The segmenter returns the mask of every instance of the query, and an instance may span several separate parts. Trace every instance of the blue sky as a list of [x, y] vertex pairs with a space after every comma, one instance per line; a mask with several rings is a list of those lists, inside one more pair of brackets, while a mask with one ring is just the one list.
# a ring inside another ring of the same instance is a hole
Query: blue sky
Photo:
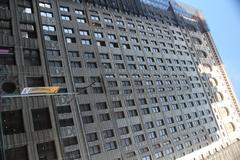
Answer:
[[176, 0], [182, 2], [183, 2], [201, 10], [209, 26], [209, 28], [222, 59], [229, 76], [239, 100], [240, 100], [240, 1], [238, 0]]

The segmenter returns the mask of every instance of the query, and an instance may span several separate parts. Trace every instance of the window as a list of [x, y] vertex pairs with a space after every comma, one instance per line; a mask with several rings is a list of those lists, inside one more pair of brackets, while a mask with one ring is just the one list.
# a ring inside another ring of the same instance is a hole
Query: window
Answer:
[[105, 144], [104, 145], [105, 150], [108, 151], [112, 150], [117, 149], [117, 143], [114, 141], [110, 142], [109, 142]]
[[51, 79], [52, 83], [57, 84], [65, 83], [65, 77], [51, 77]]
[[150, 139], [154, 139], [157, 138], [157, 135], [155, 131], [151, 132], [150, 133], [149, 131], [148, 136]]
[[151, 120], [150, 122], [146, 122], [145, 125], [146, 128], [149, 129], [153, 128], [154, 126], [153, 122]]
[[128, 41], [128, 40], [127, 36], [120, 36], [120, 40], [124, 41]]
[[155, 158], [158, 159], [162, 157], [163, 157], [163, 152], [161, 151], [155, 153]]
[[137, 110], [129, 110], [128, 112], [128, 116], [131, 117], [138, 116], [138, 114]]
[[104, 130], [102, 133], [103, 138], [106, 138], [104, 139], [114, 137], [114, 132], [111, 128], [110, 130]]
[[142, 128], [141, 124], [136, 124], [132, 126], [132, 128], [133, 132], [137, 132], [142, 130]]
[[39, 5], [40, 7], [47, 8], [52, 8], [50, 3], [48, 3], [40, 2]]
[[110, 115], [107, 113], [103, 114], [99, 114], [98, 117], [99, 115], [99, 120], [102, 121], [106, 121], [110, 120]]
[[76, 8], [75, 13], [75, 14], [82, 15], [84, 15], [84, 12], [81, 10], [77, 10]]
[[[12, 27], [11, 20], [6, 20], [0, 19], [0, 34], [8, 35], [12, 35]], [[1, 9], [1, 5], [0, 7]]]
[[145, 156], [141, 159], [144, 160], [152, 160], [151, 156], [149, 155]]
[[112, 23], [113, 22], [112, 19], [106, 18], [104, 18], [104, 22], [108, 23]]
[[86, 39], [82, 39], [81, 42], [82, 45], [91, 45], [91, 40]]
[[47, 25], [43, 25], [43, 30], [46, 31], [50, 31], [51, 32], [56, 31], [55, 28], [55, 26]]
[[116, 22], [118, 25], [122, 25], [123, 27], [124, 23], [125, 22], [118, 20]]
[[81, 68], [81, 64], [82, 63], [78, 62], [73, 61], [72, 63], [71, 61], [71, 67], [74, 68]]
[[37, 38], [37, 34], [36, 31], [35, 26], [34, 24], [26, 23], [20, 23], [20, 27], [21, 37], [24, 38]]
[[127, 126], [126, 127], [122, 127], [118, 129], [120, 135], [124, 135], [129, 133], [129, 130]]
[[74, 124], [73, 119], [71, 118], [67, 119], [61, 119], [59, 120], [60, 126], [61, 127], [73, 126]]
[[46, 142], [38, 144], [37, 143], [37, 148], [39, 160], [53, 159], [57, 159], [56, 148], [55, 150], [55, 145], [54, 141], [50, 141], [52, 142]]
[[117, 37], [113, 34], [108, 34], [108, 38], [112, 40], [115, 40], [116, 38]]
[[115, 112], [114, 115], [116, 118], [116, 119], [120, 119], [125, 118], [125, 115], [123, 111], [119, 111], [121, 112]]
[[132, 143], [131, 139], [129, 138], [123, 138], [125, 139], [121, 139], [120, 142], [121, 146], [125, 147], [131, 145]]
[[117, 54], [113, 55], [114, 60], [122, 60], [122, 56], [120, 55], [115, 55]]
[[49, 12], [45, 12], [41, 11], [40, 14], [42, 17], [52, 18], [53, 17], [53, 13]]
[[68, 7], [60, 6], [60, 11], [67, 12], [69, 12], [69, 8]]
[[99, 32], [95, 32], [94, 34], [95, 38], [103, 38], [103, 33]]
[[107, 109], [108, 108], [106, 102], [100, 102], [95, 104], [96, 109], [100, 110], [103, 109]]
[[68, 104], [67, 106], [58, 106], [57, 109], [58, 114], [71, 113], [71, 108]]
[[142, 108], [141, 110], [143, 115], [150, 114], [149, 108]]
[[91, 107], [90, 104], [80, 104], [79, 107], [81, 112], [87, 111], [91, 111]]
[[67, 156], [69, 160], [81, 159], [79, 158], [81, 158], [80, 151], [78, 150], [74, 150], [76, 151], [65, 152], [66, 158]]
[[64, 33], [71, 34], [73, 34], [73, 29], [71, 28], [64, 28]]
[[38, 50], [30, 49], [23, 49], [24, 57], [24, 63], [25, 65], [36, 66], [41, 65], [40, 57], [39, 54]]
[[90, 123], [94, 123], [94, 121], [93, 116], [83, 116], [82, 120], [83, 118], [83, 123], [86, 124]]
[[94, 52], [84, 52], [84, 58], [87, 59], [91, 59], [95, 58]]
[[21, 147], [14, 148], [8, 149], [6, 149], [5, 152], [6, 160], [26, 160], [30, 159], [28, 157], [28, 151], [27, 146], [23, 146]]
[[44, 35], [44, 40], [49, 41], [58, 41], [57, 36], [55, 35]]
[[76, 39], [72, 37], [66, 37], [66, 42], [69, 43], [76, 43]]
[[46, 86], [44, 85], [44, 81], [43, 77], [27, 77], [27, 86], [29, 87], [33, 87]]
[[68, 53], [70, 57], [80, 57], [79, 52], [77, 51], [69, 51]]
[[22, 113], [22, 110], [18, 110], [14, 111], [10, 111], [2, 112], [2, 122], [3, 132], [5, 135], [9, 135], [23, 133], [24, 131], [24, 125]]
[[60, 61], [49, 61], [48, 63], [50, 67], [62, 67], [62, 62]]
[[89, 31], [84, 30], [80, 30], [79, 33], [81, 36], [88, 36], [89, 35]]
[[90, 133], [86, 134], [86, 136], [87, 142], [91, 142], [99, 140], [98, 139], [98, 137], [96, 132], [92, 132], [94, 133]]
[[61, 18], [63, 20], [70, 21], [71, 19], [71, 17], [66, 15], [62, 15]]
[[86, 23], [87, 22], [85, 18], [77, 18], [77, 22], [80, 23]]
[[96, 146], [89, 147], [89, 151], [90, 155], [94, 155], [100, 153], [101, 152], [100, 147], [99, 145], [94, 145]]
[[110, 42], [109, 45], [111, 48], [119, 48], [118, 43]]
[[97, 21], [99, 21], [101, 19], [97, 16], [93, 15], [91, 15], [91, 19]]
[[166, 136], [167, 134], [167, 133], [166, 129], [161, 129], [159, 132], [160, 136], [163, 137], [161, 136]]
[[36, 131], [41, 130], [48, 129], [52, 128], [51, 121], [48, 108], [43, 108], [39, 109], [32, 109], [32, 115], [34, 130]]
[[129, 44], [122, 44], [123, 49], [131, 49], [131, 48]]

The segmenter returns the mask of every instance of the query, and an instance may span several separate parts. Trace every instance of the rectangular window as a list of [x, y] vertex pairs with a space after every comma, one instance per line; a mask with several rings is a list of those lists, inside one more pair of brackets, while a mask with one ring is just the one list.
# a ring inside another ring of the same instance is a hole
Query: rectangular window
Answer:
[[74, 77], [74, 83], [85, 83], [85, 80], [83, 76], [78, 76], [80, 77]]
[[81, 10], [77, 10], [76, 8], [75, 13], [75, 14], [82, 15], [84, 15], [84, 12]]
[[49, 109], [47, 108], [43, 108], [39, 109], [32, 109], [32, 116], [34, 128], [35, 131], [41, 130], [48, 129], [52, 128], [51, 121], [49, 113]]
[[99, 102], [95, 104], [96, 109], [100, 110], [105, 109], [107, 109], [108, 108], [106, 102]]
[[93, 155], [101, 153], [101, 150], [99, 145], [94, 145], [96, 146], [89, 147], [89, 151], [90, 155]]
[[47, 25], [43, 25], [43, 29], [44, 31], [48, 31], [52, 32], [56, 31], [55, 26]]
[[94, 34], [95, 38], [103, 38], [103, 33], [99, 32], [95, 32]]
[[76, 39], [72, 37], [66, 37], [66, 42], [69, 43], [76, 43]]
[[[12, 27], [11, 20], [6, 20], [0, 19], [0, 34], [5, 35], [12, 35]], [[1, 5], [0, 7], [1, 9]]]
[[38, 144], [37, 145], [38, 156], [39, 160], [45, 160], [46, 158], [50, 160], [51, 158], [51, 160], [58, 159], [57, 156], [56, 152], [55, 145], [54, 141], [50, 141], [52, 142], [46, 142]]
[[81, 63], [79, 62], [72, 61], [71, 63], [71, 67], [74, 68], [81, 68]]
[[111, 128], [110, 130], [104, 130], [102, 133], [103, 138], [106, 138], [104, 139], [114, 137], [114, 132]]
[[74, 32], [72, 28], [64, 28], [64, 33], [71, 34], [75, 33]]
[[67, 12], [69, 12], [69, 8], [64, 6], [60, 6], [60, 11]]
[[60, 84], [65, 83], [65, 77], [51, 77], [51, 82], [54, 84]]
[[33, 87], [46, 86], [44, 85], [44, 81], [43, 77], [27, 77], [27, 86], [29, 87]]
[[90, 133], [86, 134], [86, 136], [87, 142], [91, 142], [99, 140], [98, 139], [97, 132], [92, 132], [94, 133]]
[[42, 17], [52, 18], [53, 17], [53, 13], [51, 12], [45, 12], [41, 11], [40, 14]]
[[65, 147], [68, 146], [77, 145], [78, 143], [77, 137], [69, 137], [67, 138], [63, 138], [62, 140], [63, 144]]
[[50, 3], [48, 3], [40, 2], [39, 5], [40, 7], [47, 8], [52, 8]]
[[97, 21], [99, 21], [101, 19], [97, 16], [93, 15], [91, 15], [91, 19]]
[[49, 66], [52, 67], [62, 67], [62, 61], [48, 61]]
[[127, 126], [126, 127], [122, 127], [118, 129], [120, 135], [124, 135], [129, 133], [129, 130]]
[[108, 151], [112, 150], [117, 149], [117, 143], [114, 141], [110, 142], [109, 142], [105, 144], [104, 145], [105, 150]]
[[23, 49], [24, 59], [24, 64], [27, 65], [33, 66], [37, 66], [41, 65], [40, 55], [39, 54], [38, 50], [30, 49]]
[[71, 108], [68, 104], [67, 106], [58, 106], [57, 109], [58, 114], [71, 113]]
[[63, 20], [70, 21], [71, 19], [71, 17], [66, 15], [62, 15], [61, 18]]
[[14, 48], [4, 47], [0, 47], [0, 65], [14, 65], [16, 64], [15, 61]]
[[80, 23], [86, 23], [87, 22], [85, 18], [77, 18], [77, 22]]
[[83, 116], [82, 120], [83, 118], [83, 123], [85, 124], [94, 123], [94, 121], [93, 116]]
[[37, 38], [37, 36], [36, 29], [34, 24], [26, 23], [20, 23], [20, 29], [21, 37], [24, 38]]
[[28, 155], [28, 151], [27, 146], [23, 146], [21, 147], [14, 148], [8, 149], [6, 149], [5, 152], [6, 160], [16, 160], [16, 158], [19, 160], [29, 160]]
[[73, 126], [74, 124], [73, 119], [71, 118], [67, 119], [61, 119], [59, 120], [60, 126], [61, 127]]
[[91, 40], [86, 39], [82, 39], [81, 42], [82, 45], [91, 45]]
[[24, 131], [24, 124], [23, 119], [22, 110], [18, 110], [14, 111], [9, 111], [3, 112], [1, 113], [2, 117], [2, 122], [3, 132], [5, 135], [9, 135], [23, 133]]

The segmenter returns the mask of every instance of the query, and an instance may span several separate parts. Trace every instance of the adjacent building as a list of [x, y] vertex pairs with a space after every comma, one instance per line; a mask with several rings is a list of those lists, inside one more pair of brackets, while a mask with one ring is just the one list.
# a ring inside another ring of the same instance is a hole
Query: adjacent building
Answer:
[[210, 155], [239, 140], [240, 132], [239, 105], [217, 50], [205, 21], [199, 11], [195, 9], [171, 0], [4, 0], [0, 1], [0, 94], [5, 96], [14, 94], [18, 95], [24, 87], [47, 86], [60, 86], [60, 93], [80, 93], [75, 95], [48, 96], [1, 98], [0, 105], [0, 159], [7, 160], [116, 160], [203, 159]]

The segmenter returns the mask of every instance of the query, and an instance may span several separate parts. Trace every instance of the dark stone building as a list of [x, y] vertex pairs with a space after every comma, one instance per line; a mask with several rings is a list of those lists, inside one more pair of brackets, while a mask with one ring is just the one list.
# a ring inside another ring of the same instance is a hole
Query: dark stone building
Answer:
[[[194, 159], [202, 159], [236, 141], [239, 136], [239, 106], [207, 26], [198, 11], [173, 1], [160, 0], [0, 0], [0, 92], [1, 96], [0, 107], [0, 159], [8, 160], [121, 160]], [[69, 95], [65, 94], [52, 96], [19, 97], [6, 97], [13, 94], [19, 95], [23, 88], [38, 86], [60, 86], [60, 93], [79, 93], [75, 95]], [[92, 86], [86, 87], [94, 82]]]

